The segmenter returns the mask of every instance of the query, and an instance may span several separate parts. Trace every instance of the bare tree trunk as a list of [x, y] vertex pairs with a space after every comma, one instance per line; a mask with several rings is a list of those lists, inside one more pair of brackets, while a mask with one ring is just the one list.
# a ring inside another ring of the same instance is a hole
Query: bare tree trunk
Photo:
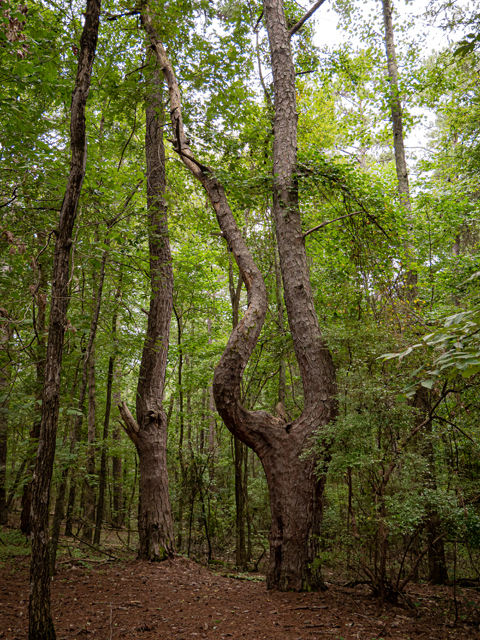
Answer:
[[[122, 471], [122, 458], [118, 455], [114, 455], [112, 459], [113, 491], [113, 522], [118, 527], [122, 527], [124, 520], [123, 492]], [[114, 403], [117, 407], [121, 400], [120, 381], [120, 377], [117, 370], [114, 376], [116, 387], [113, 397]], [[119, 443], [121, 439], [121, 428], [119, 423], [116, 424], [113, 430], [112, 437], [115, 442]]]
[[[407, 163], [405, 153], [402, 106], [398, 78], [398, 69], [395, 50], [391, 0], [382, 0], [385, 35], [385, 43], [389, 78], [390, 82], [390, 105], [392, 122], [395, 162], [398, 184], [398, 189], [401, 201], [407, 212], [411, 213], [411, 205]], [[406, 279], [407, 298], [412, 301], [416, 296], [417, 272], [408, 268]], [[407, 261], [411, 260], [410, 249], [407, 245]]]
[[[33, 317], [37, 340], [36, 359], [35, 404], [35, 416], [30, 435], [30, 444], [29, 449], [31, 456], [29, 463], [29, 473], [32, 477], [35, 465], [35, 454], [38, 447], [38, 440], [40, 431], [41, 411], [41, 405], [45, 372], [45, 360], [46, 304], [47, 297], [46, 292], [47, 283], [46, 269], [36, 262], [35, 269], [39, 278], [33, 304]], [[32, 481], [31, 479], [23, 486], [21, 521], [20, 528], [25, 535], [29, 536], [31, 532], [30, 516], [31, 506], [31, 487]], [[46, 233], [42, 232], [38, 234], [40, 242], [45, 241]], [[35, 305], [37, 309], [37, 314], [35, 314]]]
[[95, 350], [93, 346], [89, 359], [88, 392], [88, 421], [87, 444], [86, 474], [85, 483], [84, 506], [84, 522], [82, 535], [82, 539], [88, 543], [92, 543], [93, 528], [95, 523], [95, 456], [96, 434], [96, 387], [95, 364]]
[[[99, 490], [94, 538], [94, 544], [99, 546], [104, 513], [105, 494], [107, 478], [107, 445], [112, 399], [112, 394], [115, 360], [115, 356], [113, 353], [109, 359], [107, 382], [106, 403], [102, 438], [101, 459], [99, 479]], [[112, 321], [112, 326], [113, 348], [116, 349], [117, 314], [115, 310]]]
[[323, 582], [314, 562], [317, 553], [323, 507], [324, 478], [318, 479], [316, 472], [317, 460], [300, 458], [315, 430], [329, 422], [336, 414], [335, 391], [335, 373], [330, 353], [322, 340], [314, 307], [298, 207], [295, 179], [296, 151], [295, 77], [282, 4], [264, 5], [270, 34], [276, 91], [275, 186], [275, 217], [288, 316], [297, 357], [304, 384], [305, 406], [302, 416], [290, 424], [263, 411], [248, 411], [242, 406], [240, 394], [241, 377], [259, 336], [267, 311], [267, 294], [264, 281], [239, 231], [222, 186], [211, 170], [194, 158], [184, 131], [179, 88], [170, 62], [153, 26], [152, 18], [147, 9], [142, 15], [142, 21], [169, 88], [170, 98], [170, 112], [175, 140], [174, 147], [186, 166], [205, 188], [216, 214], [220, 228], [235, 258], [247, 290], [248, 309], [242, 319], [233, 331], [220, 361], [215, 370], [213, 388], [217, 409], [229, 430], [258, 454], [265, 469], [270, 495], [272, 526], [270, 537], [271, 554], [267, 580], [268, 587], [283, 590], [302, 590], [323, 587]]
[[139, 559], [162, 560], [174, 556], [174, 536], [168, 485], [166, 445], [167, 441], [167, 418], [162, 402], [163, 398], [171, 316], [173, 303], [173, 275], [168, 230], [167, 207], [164, 199], [165, 187], [165, 163], [162, 122], [163, 111], [158, 74], [156, 70], [151, 83], [146, 106], [146, 132], [145, 143], [147, 167], [147, 192], [151, 285], [151, 296], [147, 330], [142, 356], [137, 390], [136, 421], [132, 417], [125, 403], [118, 405], [129, 436], [137, 448], [140, 472], [139, 536], [140, 540]]
[[395, 162], [398, 182], [398, 188], [402, 202], [409, 211], [411, 210], [408, 171], [405, 153], [402, 108], [398, 82], [398, 69], [395, 50], [392, 15], [392, 8], [390, 0], [382, 0], [385, 34], [385, 41], [388, 69], [390, 84], [390, 107], [391, 111], [394, 143]]
[[[283, 291], [280, 267], [278, 259], [276, 246], [274, 249], [275, 274], [276, 292], [277, 314], [278, 331], [282, 338], [285, 336], [283, 298]], [[288, 422], [285, 403], [286, 395], [286, 366], [285, 357], [282, 350], [280, 358], [277, 414]]]
[[[236, 513], [236, 567], [243, 571], [246, 569], [245, 521], [245, 492], [243, 483], [244, 477], [244, 471], [243, 467], [244, 457], [244, 445], [239, 439], [233, 436], [234, 440], [235, 497]], [[242, 284], [242, 278], [240, 274], [236, 288], [234, 282], [232, 261], [229, 255], [229, 288], [232, 310], [232, 328], [235, 329], [239, 321], [239, 306]]]
[[[432, 584], [445, 584], [449, 581], [444, 544], [444, 538], [440, 536], [442, 525], [437, 509], [432, 505], [427, 510], [426, 523], [427, 539], [429, 544], [428, 553], [428, 581]], [[433, 493], [437, 491], [435, 455], [432, 439], [432, 420], [425, 425], [425, 440], [421, 449], [422, 453], [426, 460], [426, 486]], [[424, 387], [420, 386], [413, 400], [413, 406], [420, 410], [417, 420], [417, 424], [422, 423], [431, 410], [430, 392]]]
[[29, 640], [55, 640], [55, 633], [50, 602], [50, 591], [48, 511], [60, 401], [60, 377], [68, 300], [69, 258], [72, 241], [72, 234], [86, 166], [86, 141], [85, 108], [90, 86], [91, 74], [98, 36], [100, 0], [87, 0], [84, 26], [81, 38], [76, 80], [72, 97], [70, 134], [71, 158], [71, 168], [58, 224], [54, 256], [50, 317], [42, 405], [42, 414], [38, 449], [32, 486], [31, 535], [32, 546], [30, 567]]
[[[93, 298], [93, 311], [87, 345], [83, 355], [82, 376], [78, 405], [77, 406], [78, 412], [75, 418], [73, 427], [70, 437], [70, 455], [73, 456], [80, 437], [83, 420], [84, 401], [87, 390], [89, 365], [94, 346], [102, 299], [106, 265], [108, 254], [105, 249], [102, 256], [98, 286]], [[57, 492], [54, 515], [50, 548], [50, 564], [52, 576], [55, 572], [55, 564], [61, 525], [64, 515], [64, 507], [69, 470], [69, 466], [65, 466]], [[70, 485], [67, 507], [67, 516], [65, 530], [65, 535], [73, 536], [73, 515], [76, 492], [76, 478], [75, 470], [71, 470]], [[108, 238], [104, 241], [108, 244]]]
[[10, 359], [8, 355], [9, 342], [12, 334], [12, 325], [9, 321], [8, 313], [0, 307], [0, 318], [7, 321], [0, 324], [0, 395], [6, 395], [0, 404], [0, 525], [5, 525], [8, 521], [7, 492], [6, 493], [7, 472], [8, 436], [8, 423], [9, 395], [6, 391], [10, 383]]

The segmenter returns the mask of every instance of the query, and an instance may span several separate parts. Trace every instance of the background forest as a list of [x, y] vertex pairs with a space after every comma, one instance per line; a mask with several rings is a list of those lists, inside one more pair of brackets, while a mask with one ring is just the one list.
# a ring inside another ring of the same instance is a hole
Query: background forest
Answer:
[[[396, 598], [409, 581], [480, 581], [480, 376], [479, 137], [480, 3], [433, 0], [420, 10], [417, 3], [397, 3], [393, 12], [398, 84], [388, 70], [382, 2], [339, 0], [324, 4], [292, 39], [298, 108], [298, 181], [303, 228], [317, 315], [336, 368], [339, 416], [317, 432], [304, 451], [305, 458], [319, 455], [318, 475], [326, 474], [323, 523], [316, 562], [332, 580], [367, 582], [378, 595]], [[60, 542], [59, 554], [92, 555], [91, 545], [115, 556], [137, 550], [138, 455], [121, 425], [118, 403], [134, 406], [150, 298], [145, 149], [145, 100], [154, 62], [136, 9], [125, 2], [104, 2], [87, 111], [88, 160], [70, 254], [69, 302], [61, 377], [62, 390], [50, 508], [53, 544]], [[0, 489], [1, 556], [28, 554], [28, 500], [38, 441], [56, 226], [69, 170], [70, 101], [75, 79], [84, 4], [41, 1], [25, 5], [2, 0], [0, 41]], [[232, 564], [242, 571], [264, 569], [268, 554], [269, 498], [263, 466], [253, 451], [234, 438], [216, 411], [212, 388], [213, 370], [248, 303], [245, 288], [207, 197], [172, 148], [170, 129], [165, 125], [166, 195], [174, 281], [174, 297], [164, 401], [168, 422], [168, 474], [177, 552], [203, 562]], [[242, 402], [247, 409], [265, 410], [293, 422], [303, 412], [304, 392], [287, 322], [272, 213], [273, 82], [261, 4], [239, 0], [217, 2], [172, 0], [155, 4], [163, 19], [156, 24], [181, 88], [185, 127], [197, 157], [221, 179], [240, 229], [264, 277], [269, 295], [265, 326], [242, 378]], [[399, 177], [392, 106], [400, 101], [409, 178], [404, 189]], [[339, 45], [322, 45], [326, 15], [338, 21]], [[285, 5], [289, 26], [295, 25], [308, 8], [289, 0]], [[166, 123], [169, 111], [166, 88], [162, 93]]]

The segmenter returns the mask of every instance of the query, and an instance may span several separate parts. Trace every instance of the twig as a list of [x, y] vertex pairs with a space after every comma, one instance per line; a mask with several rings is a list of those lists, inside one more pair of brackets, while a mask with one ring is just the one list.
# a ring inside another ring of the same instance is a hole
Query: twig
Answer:
[[104, 551], [97, 547], [80, 538], [74, 534], [72, 531], [72, 536], [81, 543], [86, 545], [98, 552], [101, 553], [121, 562], [122, 560], [116, 556], [106, 551]]
[[359, 211], [356, 212], [344, 215], [338, 218], [328, 221], [322, 223], [313, 228], [310, 229], [303, 234], [303, 238], [307, 237], [310, 234], [328, 225], [340, 220], [351, 217], [358, 214], [362, 213], [363, 212]]
[[299, 30], [304, 24], [315, 12], [324, 2], [326, 0], [318, 0], [311, 8], [301, 19], [301, 20], [294, 25], [289, 31], [289, 37], [291, 38], [294, 34], [298, 32]]

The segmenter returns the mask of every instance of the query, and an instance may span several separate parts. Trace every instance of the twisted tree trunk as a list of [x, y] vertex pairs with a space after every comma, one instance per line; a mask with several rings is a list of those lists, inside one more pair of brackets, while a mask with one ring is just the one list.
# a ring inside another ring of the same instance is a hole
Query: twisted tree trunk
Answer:
[[73, 228], [85, 173], [87, 153], [86, 142], [85, 109], [91, 82], [91, 73], [97, 44], [100, 7], [100, 0], [87, 0], [84, 26], [81, 38], [76, 80], [72, 97], [70, 130], [71, 164], [69, 177], [61, 210], [55, 247], [49, 328], [42, 402], [42, 411], [38, 450], [32, 485], [31, 532], [32, 545], [30, 571], [29, 628], [28, 640], [55, 640], [55, 632], [50, 603], [50, 591], [48, 511], [60, 401], [60, 378], [68, 301], [69, 260]]
[[168, 485], [166, 445], [167, 437], [167, 417], [162, 404], [165, 380], [170, 325], [173, 302], [173, 273], [168, 232], [167, 207], [164, 199], [165, 187], [165, 162], [161, 116], [163, 112], [157, 71], [151, 85], [146, 107], [146, 133], [145, 142], [147, 169], [147, 202], [148, 210], [151, 290], [152, 294], [148, 318], [147, 332], [143, 350], [137, 389], [136, 416], [134, 420], [125, 403], [120, 404], [119, 408], [127, 433], [135, 445], [139, 456], [140, 484], [140, 497], [138, 527], [139, 533], [139, 558], [153, 560], [163, 560], [174, 555], [174, 536]]
[[230, 208], [222, 185], [211, 170], [195, 159], [184, 131], [179, 88], [170, 62], [154, 28], [151, 14], [146, 10], [142, 16], [142, 21], [169, 89], [172, 126], [175, 140], [174, 147], [186, 166], [205, 188], [216, 214], [220, 228], [236, 261], [246, 287], [248, 307], [242, 319], [232, 333], [214, 375], [213, 391], [218, 412], [231, 432], [256, 452], [265, 469], [270, 495], [272, 522], [270, 537], [270, 559], [266, 586], [282, 590], [307, 590], [323, 587], [323, 582], [315, 564], [323, 507], [324, 478], [317, 479], [316, 469], [317, 459], [300, 459], [315, 430], [328, 422], [336, 415], [335, 392], [335, 373], [330, 353], [321, 338], [309, 278], [303, 235], [301, 230], [295, 174], [296, 166], [296, 126], [294, 72], [282, 3], [264, 4], [268, 25], [274, 29], [269, 41], [276, 43], [276, 56], [283, 49], [287, 54], [277, 56], [274, 67], [276, 86], [275, 155], [275, 201], [274, 210], [288, 317], [304, 386], [305, 408], [300, 418], [290, 424], [263, 411], [247, 411], [241, 404], [240, 386], [242, 375], [260, 334], [267, 310], [267, 294], [263, 278], [242, 237]]

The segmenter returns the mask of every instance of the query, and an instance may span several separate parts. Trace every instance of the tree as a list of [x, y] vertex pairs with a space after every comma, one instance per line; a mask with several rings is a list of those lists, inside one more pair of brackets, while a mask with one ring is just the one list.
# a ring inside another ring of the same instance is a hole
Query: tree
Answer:
[[30, 569], [29, 640], [52, 640], [56, 637], [50, 606], [50, 570], [48, 548], [48, 515], [50, 488], [54, 460], [60, 396], [60, 377], [68, 300], [69, 256], [72, 243], [72, 232], [85, 173], [86, 159], [86, 142], [85, 109], [89, 91], [98, 35], [100, 7], [99, 0], [87, 0], [85, 19], [80, 45], [79, 60], [71, 107], [71, 168], [63, 202], [56, 236], [51, 297], [51, 304], [42, 405], [42, 414], [38, 449], [32, 488], [31, 529], [32, 550]]
[[314, 431], [335, 417], [335, 375], [331, 355], [321, 337], [310, 285], [303, 234], [301, 227], [296, 186], [296, 146], [295, 75], [283, 5], [272, 3], [264, 6], [269, 34], [275, 85], [274, 206], [277, 240], [284, 283], [287, 313], [304, 386], [305, 406], [301, 417], [291, 424], [264, 412], [246, 411], [241, 402], [240, 389], [241, 376], [260, 334], [267, 309], [267, 294], [264, 281], [238, 229], [223, 187], [211, 170], [195, 160], [184, 132], [179, 89], [173, 70], [154, 28], [151, 13], [144, 12], [142, 20], [169, 88], [172, 126], [175, 137], [174, 147], [188, 168], [204, 187], [215, 210], [220, 228], [236, 260], [248, 293], [248, 307], [243, 318], [231, 335], [227, 346], [215, 371], [213, 388], [217, 410], [232, 433], [255, 451], [262, 461], [269, 485], [272, 519], [270, 538], [271, 551], [267, 582], [269, 588], [300, 591], [324, 586], [318, 570], [314, 565], [322, 516], [322, 495], [326, 479], [316, 477], [316, 460], [301, 458]]
[[147, 165], [148, 230], [150, 259], [151, 296], [148, 323], [138, 381], [136, 403], [136, 421], [125, 403], [120, 404], [119, 408], [128, 435], [136, 447], [139, 456], [140, 476], [139, 533], [140, 541], [139, 558], [160, 561], [173, 556], [174, 550], [173, 526], [169, 494], [166, 452], [167, 428], [167, 417], [162, 403], [164, 388], [173, 298], [173, 276], [168, 231], [167, 206], [164, 199], [165, 189], [165, 157], [161, 116], [162, 102], [157, 71], [153, 73], [146, 101], [146, 120], [145, 149]]

